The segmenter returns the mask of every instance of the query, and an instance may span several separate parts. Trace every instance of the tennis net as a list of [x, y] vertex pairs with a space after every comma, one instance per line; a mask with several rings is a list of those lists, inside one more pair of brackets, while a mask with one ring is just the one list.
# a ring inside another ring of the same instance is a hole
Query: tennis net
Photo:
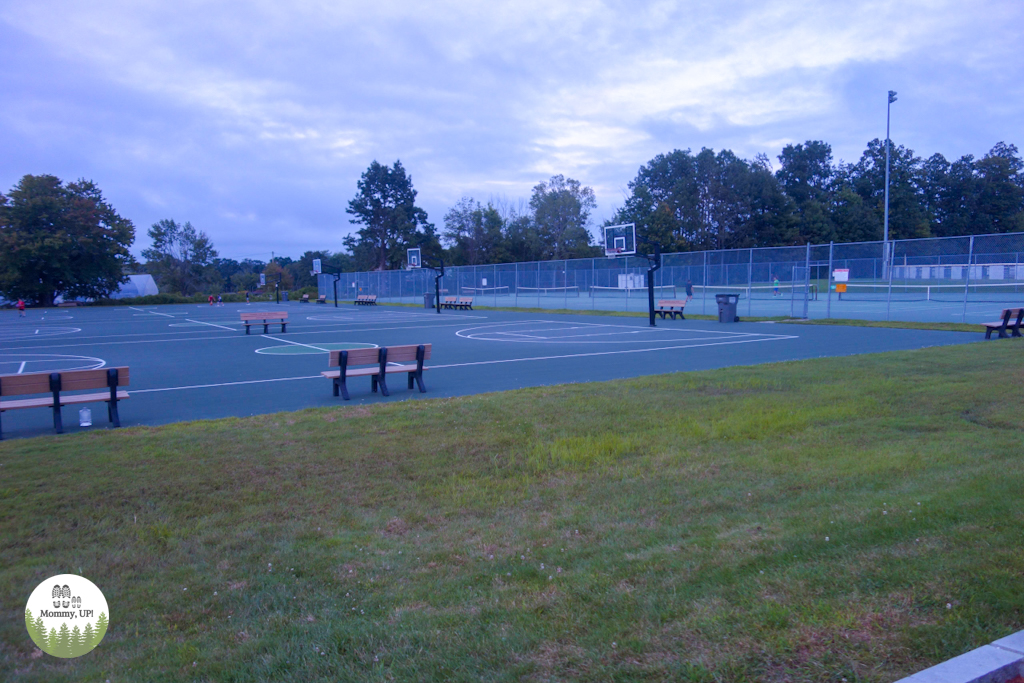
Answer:
[[1012, 282], [1010, 283], [919, 285], [915, 284], [878, 283], [870, 284], [847, 283], [845, 293], [837, 293], [840, 300], [883, 301], [891, 300], [910, 302], [943, 302], [954, 303], [967, 301], [998, 303], [1019, 303], [1024, 295], [1024, 282]]
[[818, 300], [818, 290], [817, 285], [813, 283], [809, 285], [799, 284], [781, 284], [777, 287], [770, 285], [732, 286], [699, 285], [694, 287], [694, 294], [696, 298], [712, 298], [718, 294], [729, 294], [736, 295], [743, 299], [765, 300], [776, 299], [791, 299], [795, 297], [802, 300], [806, 289], [809, 300]]
[[[628, 288], [612, 287], [592, 286], [590, 289], [590, 296], [596, 298], [621, 298], [648, 297], [648, 290], [646, 287], [638, 288]], [[654, 294], [658, 297], [670, 297], [674, 298], [676, 295], [676, 287], [673, 285], [654, 286]]]
[[510, 296], [509, 286], [498, 286], [496, 287], [461, 287], [460, 291], [462, 295], [488, 297], [495, 297]]
[[579, 297], [579, 286], [549, 287], [529, 287], [519, 286], [517, 289], [517, 295], [527, 297], [550, 297], [554, 298]]

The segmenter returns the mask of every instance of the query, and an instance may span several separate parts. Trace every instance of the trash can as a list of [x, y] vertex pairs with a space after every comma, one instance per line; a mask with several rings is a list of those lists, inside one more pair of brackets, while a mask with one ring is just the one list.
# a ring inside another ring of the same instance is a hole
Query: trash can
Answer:
[[434, 293], [430, 292], [424, 293], [424, 309], [432, 309], [434, 306]]
[[282, 300], [285, 302], [289, 301], [289, 292], [287, 291], [282, 291], [281, 296], [282, 294]]
[[716, 301], [718, 305], [720, 323], [728, 323], [739, 322], [739, 318], [736, 313], [739, 295], [735, 294], [716, 294]]

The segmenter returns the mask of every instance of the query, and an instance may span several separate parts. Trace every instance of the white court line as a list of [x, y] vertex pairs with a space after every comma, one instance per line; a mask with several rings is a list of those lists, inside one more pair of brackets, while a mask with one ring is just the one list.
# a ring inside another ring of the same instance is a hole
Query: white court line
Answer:
[[[710, 346], [715, 346], [795, 339], [800, 338], [794, 334], [790, 336], [779, 336], [763, 339], [752, 339], [736, 341], [726, 341], [665, 347], [652, 349], [641, 349], [536, 357], [505, 359], [442, 365], [430, 365], [430, 370], [507, 363], [601, 356], [632, 353], [640, 353]], [[315, 379], [322, 379], [321, 375], [242, 381], [221, 383], [161, 388], [133, 390], [132, 394], [210, 388], [276, 382]]]
[[139, 311], [145, 313], [167, 317], [175, 317], [172, 315], [166, 314], [153, 311], [146, 311], [146, 310], [128, 306], [129, 309]]
[[276, 341], [280, 341], [320, 351], [326, 353], [331, 352], [327, 349], [324, 349], [320, 347], [310, 345], [279, 338], [273, 337], [269, 335], [263, 335], [263, 338], [271, 339]]
[[211, 323], [189, 319], [185, 319], [186, 321], [203, 325], [206, 325], [234, 332], [237, 331], [233, 328], [228, 327]]
[[172, 387], [148, 389], [137, 389], [130, 392], [134, 394], [172, 391], [221, 387], [264, 383], [316, 379], [323, 379], [322, 375], [314, 375], [316, 376], [293, 377], [243, 381], [210, 384]]
[[27, 361], [23, 361], [20, 365], [20, 366], [16, 374], [22, 374], [24, 370], [27, 363]]
[[[35, 345], [27, 347], [11, 347], [4, 350], [25, 350], [59, 348], [73, 348], [87, 346], [172, 343], [195, 341], [236, 341], [254, 338], [246, 335], [235, 335], [230, 337], [175, 338], [82, 343], [78, 344], [50, 345]], [[465, 323], [455, 323], [446, 325], [435, 325], [427, 326], [419, 325], [399, 327], [391, 327], [345, 330], [334, 330], [326, 329], [314, 331], [288, 333], [296, 336], [303, 334], [324, 334], [329, 332], [359, 334], [366, 332], [411, 329], [415, 330], [450, 327], [460, 327]], [[168, 334], [187, 334], [188, 332]], [[258, 335], [262, 337], [268, 337], [271, 335]]]

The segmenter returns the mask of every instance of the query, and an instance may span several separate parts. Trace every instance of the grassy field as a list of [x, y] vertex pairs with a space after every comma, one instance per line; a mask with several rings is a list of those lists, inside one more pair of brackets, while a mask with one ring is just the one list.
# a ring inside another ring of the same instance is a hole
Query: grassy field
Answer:
[[[890, 681], [1024, 627], [1024, 418], [1024, 343], [1011, 341], [670, 375], [594, 384], [560, 386], [462, 398], [404, 401], [0, 443], [0, 677], [5, 681], [837, 681]], [[110, 630], [100, 647], [78, 660], [58, 660], [36, 652], [24, 629], [24, 603], [37, 582], [63, 572], [81, 573], [101, 586], [111, 608]]]

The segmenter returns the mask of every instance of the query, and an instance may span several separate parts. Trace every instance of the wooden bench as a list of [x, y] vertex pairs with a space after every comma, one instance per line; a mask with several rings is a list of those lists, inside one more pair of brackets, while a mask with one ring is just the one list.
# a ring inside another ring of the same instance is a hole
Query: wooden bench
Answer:
[[357, 295], [356, 299], [354, 302], [355, 305], [376, 305], [377, 295]]
[[663, 320], [667, 317], [675, 319], [677, 315], [679, 319], [685, 320], [684, 309], [686, 304], [686, 300], [658, 300], [655, 310], [655, 315], [659, 315]]
[[445, 297], [442, 303], [442, 308], [447, 309], [472, 310], [473, 297]]
[[[986, 339], [990, 339], [993, 331], [998, 331], [998, 338], [1018, 337], [1022, 336], [1021, 331], [1022, 321], [1024, 321], [1024, 308], [1014, 308], [1002, 310], [1002, 320], [997, 322], [981, 323], [986, 329]], [[1012, 334], [1007, 334], [1008, 329]], [[1011, 321], [1015, 316], [1015, 321]]]
[[[54, 427], [57, 434], [63, 433], [61, 406], [105, 401], [108, 405], [108, 418], [113, 427], [120, 427], [117, 402], [129, 398], [128, 392], [117, 388], [129, 385], [129, 367], [119, 367], [97, 370], [82, 370], [48, 373], [42, 372], [0, 376], [0, 397], [40, 394], [52, 394], [48, 397], [7, 400], [0, 399], [0, 413], [9, 410], [49, 407], [53, 410]], [[83, 394], [62, 394], [62, 392], [96, 389], [107, 388], [106, 392]], [[0, 426], [0, 439], [2, 439], [2, 426]]]
[[310, 302], [310, 298], [309, 294], [305, 294], [300, 298], [299, 303], [308, 303]]
[[422, 372], [429, 369], [422, 364], [431, 357], [431, 344], [426, 344], [337, 351], [330, 351], [329, 367], [339, 369], [324, 371], [322, 375], [332, 380], [334, 396], [338, 396], [340, 392], [345, 401], [350, 399], [346, 382], [348, 378], [363, 376], [371, 376], [371, 391], [376, 392], [379, 384], [382, 396], [389, 396], [386, 380], [386, 375], [404, 372], [408, 373], [408, 388], [412, 389], [415, 381], [421, 393], [426, 393], [422, 378]]
[[268, 328], [270, 323], [281, 325], [281, 333], [286, 333], [286, 328], [288, 313], [280, 310], [279, 312], [243, 312], [240, 314], [241, 320], [245, 325], [247, 335], [250, 334], [250, 325], [262, 323], [264, 327], [264, 334], [268, 334]]
[[77, 307], [79, 302], [75, 301], [70, 301], [68, 302], [62, 302], [56, 305], [59, 307]]
[[327, 299], [326, 295], [320, 295], [317, 300], [318, 305], [319, 304], [326, 304], [326, 299]]

